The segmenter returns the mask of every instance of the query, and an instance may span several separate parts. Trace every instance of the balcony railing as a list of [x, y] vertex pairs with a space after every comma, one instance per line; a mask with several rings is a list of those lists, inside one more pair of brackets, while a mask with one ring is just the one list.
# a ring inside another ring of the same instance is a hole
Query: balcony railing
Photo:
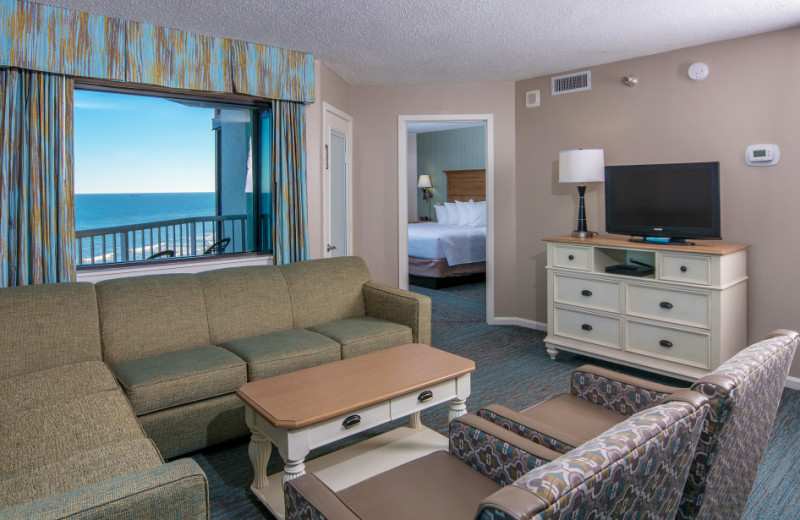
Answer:
[[188, 257], [209, 254], [208, 249], [219, 241], [226, 238], [231, 240], [224, 249], [225, 253], [248, 251], [248, 242], [247, 215], [223, 215], [185, 218], [131, 225], [76, 231], [76, 265], [106, 264], [147, 260], [153, 256], [166, 251], [173, 252], [163, 254], [176, 257]]

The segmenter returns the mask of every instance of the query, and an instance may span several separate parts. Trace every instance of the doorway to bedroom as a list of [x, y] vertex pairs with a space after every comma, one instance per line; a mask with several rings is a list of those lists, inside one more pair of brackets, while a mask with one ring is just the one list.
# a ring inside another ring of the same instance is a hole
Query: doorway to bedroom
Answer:
[[423, 292], [451, 287], [485, 309], [487, 323], [494, 322], [492, 225], [493, 131], [491, 115], [437, 115], [433, 116], [400, 116], [398, 129], [399, 244], [399, 286]]

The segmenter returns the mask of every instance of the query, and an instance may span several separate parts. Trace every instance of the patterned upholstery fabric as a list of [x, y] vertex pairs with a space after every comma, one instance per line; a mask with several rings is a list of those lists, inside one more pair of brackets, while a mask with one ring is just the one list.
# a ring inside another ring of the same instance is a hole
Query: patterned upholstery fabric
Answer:
[[449, 444], [450, 453], [482, 474], [500, 484], [505, 485], [512, 483], [533, 469], [549, 462], [528, 452], [521, 448], [504, 441], [476, 427], [455, 420], [450, 423]]
[[320, 511], [294, 487], [290, 485], [284, 485], [284, 496], [286, 520], [327, 520], [326, 516]]
[[538, 519], [576, 518], [585, 516], [589, 509], [595, 518], [620, 518], [665, 519], [674, 515], [699, 435], [701, 424], [708, 410], [705, 405], [698, 409], [684, 402], [671, 402], [639, 413], [577, 449], [529, 473], [484, 501], [480, 516], [482, 520], [502, 518], [520, 518], [502, 507], [503, 498], [524, 491], [534, 496], [545, 509], [526, 512]]
[[566, 453], [575, 447], [537, 431], [510, 419], [502, 416], [490, 410], [485, 409], [481, 409], [475, 414], [480, 417], [484, 418], [516, 434], [542, 445], [559, 453]]
[[679, 519], [728, 519], [740, 517], [746, 504], [773, 425], [785, 381], [798, 341], [798, 337], [781, 336], [759, 342], [742, 351], [714, 371], [711, 375], [697, 381], [691, 389], [710, 397], [710, 415], [704, 426], [678, 513]]
[[618, 381], [589, 372], [577, 370], [573, 372], [571, 390], [572, 394], [609, 409], [628, 416], [651, 407], [661, 402], [669, 394], [644, 388]]
[[331, 338], [341, 345], [341, 358], [345, 359], [387, 348], [412, 343], [412, 330], [407, 326], [392, 322], [365, 316], [307, 327], [312, 331]]
[[367, 315], [376, 318], [391, 321], [405, 325], [412, 329], [412, 342], [431, 345], [431, 300], [428, 296], [401, 290], [373, 282], [369, 282], [363, 285], [363, 292], [365, 304], [365, 311]]

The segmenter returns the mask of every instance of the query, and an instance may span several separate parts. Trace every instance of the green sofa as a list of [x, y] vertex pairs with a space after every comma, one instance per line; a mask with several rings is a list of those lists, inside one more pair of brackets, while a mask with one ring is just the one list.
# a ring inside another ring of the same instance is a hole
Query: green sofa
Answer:
[[164, 461], [219, 442], [247, 435], [243, 406], [234, 392], [246, 382], [410, 342], [430, 343], [430, 298], [374, 283], [364, 261], [356, 256], [295, 263], [278, 267], [242, 267], [191, 274], [176, 274], [120, 278], [95, 284], [69, 283], [0, 289], [0, 491], [0, 518], [129, 517], [208, 518], [208, 494], [206, 476], [192, 459]]

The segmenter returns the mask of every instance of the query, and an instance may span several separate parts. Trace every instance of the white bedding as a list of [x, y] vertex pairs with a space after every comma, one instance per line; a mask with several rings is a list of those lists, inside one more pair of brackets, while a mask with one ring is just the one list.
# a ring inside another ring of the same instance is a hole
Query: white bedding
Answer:
[[476, 262], [482, 262], [486, 260], [486, 227], [480, 227], [449, 225], [444, 225], [433, 222], [427, 223], [408, 224], [408, 252], [409, 256], [428, 259], [438, 259], [445, 258], [450, 266]]

